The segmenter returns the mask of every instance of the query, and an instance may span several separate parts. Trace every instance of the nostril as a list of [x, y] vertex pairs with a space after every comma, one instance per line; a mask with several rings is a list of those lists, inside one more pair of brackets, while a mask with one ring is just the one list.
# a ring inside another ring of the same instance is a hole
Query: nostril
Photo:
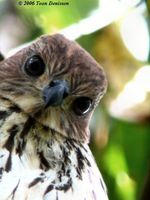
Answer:
[[68, 83], [64, 80], [52, 80], [49, 85], [48, 87], [57, 87], [58, 86], [63, 88], [64, 90], [63, 98], [66, 98], [69, 94], [69, 90]]
[[52, 87], [53, 87], [59, 84], [61, 82], [58, 80], [54, 80], [50, 82], [49, 86]]

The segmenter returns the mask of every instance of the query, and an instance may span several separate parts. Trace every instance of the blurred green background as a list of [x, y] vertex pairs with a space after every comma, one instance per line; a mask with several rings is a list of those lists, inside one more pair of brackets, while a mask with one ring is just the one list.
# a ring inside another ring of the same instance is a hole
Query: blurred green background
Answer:
[[[98, 165], [102, 173], [107, 186], [110, 200], [137, 200], [139, 199], [146, 200], [150, 199], [150, 191], [149, 193], [150, 181], [149, 173], [150, 167], [150, 72], [150, 68], [149, 64], [150, 60], [149, 46], [150, 42], [150, 1], [130, 0], [87, 0], [83, 1], [75, 0], [52, 0], [53, 3], [57, 2], [68, 3], [68, 5], [53, 5], [49, 6], [39, 5], [35, 5], [37, 0], [32, 1], [18, 0], [0, 0], [0, 50], [3, 54], [7, 55], [9, 51], [24, 43], [29, 42], [42, 34], [50, 34], [60, 32], [81, 44], [104, 68], [106, 72], [109, 84], [107, 93], [96, 110], [91, 123], [91, 143], [90, 145]], [[40, 0], [41, 5], [44, 2], [50, 2], [47, 0]], [[24, 5], [26, 1], [28, 5]]]

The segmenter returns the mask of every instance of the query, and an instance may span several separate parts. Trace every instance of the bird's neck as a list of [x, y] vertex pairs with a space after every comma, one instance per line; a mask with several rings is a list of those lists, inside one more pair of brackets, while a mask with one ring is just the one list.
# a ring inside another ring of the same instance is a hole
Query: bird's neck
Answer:
[[66, 138], [58, 134], [52, 130], [43, 127], [33, 119], [21, 111], [17, 106], [13, 105], [6, 99], [2, 98], [0, 101], [0, 149], [2, 149], [1, 155], [6, 150], [8, 155], [5, 165], [5, 170], [10, 172], [11, 168], [12, 156], [17, 156], [23, 162], [29, 166], [33, 168], [38, 168], [42, 169], [47, 170], [53, 167], [57, 164], [62, 163], [63, 159], [66, 163], [70, 162], [69, 158], [73, 149], [79, 154], [79, 162], [81, 162], [81, 154], [80, 149], [86, 150], [85, 149], [84, 145], [78, 142], [78, 143], [74, 140]]

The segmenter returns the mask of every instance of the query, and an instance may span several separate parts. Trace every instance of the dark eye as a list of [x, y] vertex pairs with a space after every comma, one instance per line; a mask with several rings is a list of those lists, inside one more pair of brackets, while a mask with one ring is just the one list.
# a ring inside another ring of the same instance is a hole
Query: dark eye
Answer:
[[75, 100], [73, 103], [73, 110], [75, 113], [76, 114], [81, 116], [82, 115], [86, 114], [90, 109], [92, 104], [92, 100], [90, 98], [86, 97], [80, 97], [76, 99]]
[[39, 55], [35, 55], [29, 58], [28, 59], [25, 64], [24, 67], [25, 72], [29, 75], [35, 77], [37, 77], [43, 74], [45, 70], [45, 65], [42, 59]]

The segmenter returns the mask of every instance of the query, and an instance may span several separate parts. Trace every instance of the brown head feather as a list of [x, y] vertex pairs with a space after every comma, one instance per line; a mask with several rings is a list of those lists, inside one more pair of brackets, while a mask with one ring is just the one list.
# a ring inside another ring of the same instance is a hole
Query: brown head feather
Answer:
[[[88, 140], [88, 136], [89, 132], [88, 128], [89, 120], [94, 109], [100, 99], [106, 91], [107, 83], [105, 74], [103, 70], [95, 60], [83, 49], [76, 43], [67, 39], [63, 36], [59, 34], [56, 34], [51, 36], [47, 35], [41, 37], [28, 47], [23, 49], [14, 55], [0, 62], [0, 93], [3, 97], [7, 98], [19, 107], [26, 113], [34, 118], [42, 124], [54, 130], [59, 133], [71, 138], [82, 141]], [[67, 81], [70, 89], [70, 93], [61, 106], [51, 107], [44, 109], [44, 101], [42, 97], [42, 89], [55, 79], [59, 79]], [[33, 55], [39, 55], [43, 60], [46, 66], [46, 69], [43, 75], [38, 78], [34, 78], [27, 75], [23, 69], [24, 64], [28, 58]], [[77, 116], [72, 109], [72, 104], [75, 99], [82, 96], [92, 98], [93, 105], [91, 110], [85, 116]]]

